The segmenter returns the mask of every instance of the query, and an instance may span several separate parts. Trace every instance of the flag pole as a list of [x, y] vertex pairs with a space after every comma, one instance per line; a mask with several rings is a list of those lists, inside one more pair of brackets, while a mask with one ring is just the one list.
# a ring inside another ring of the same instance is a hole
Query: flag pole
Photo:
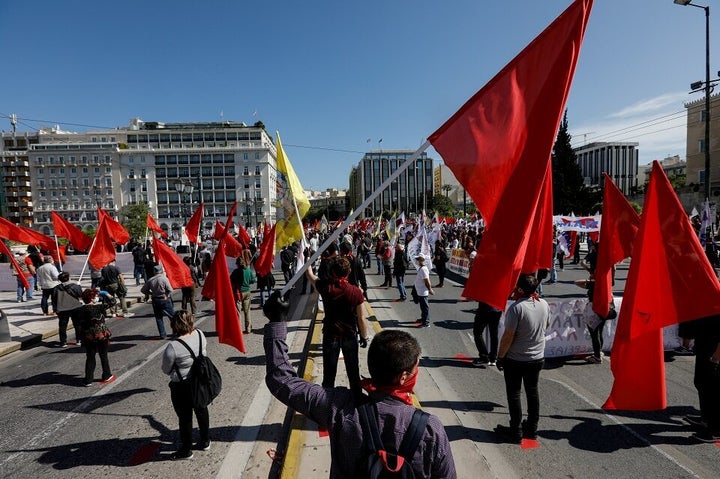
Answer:
[[97, 235], [97, 231], [99, 231], [101, 225], [103, 220], [105, 219], [102, 219], [99, 224], [92, 242], [91, 246], [89, 250], [78, 280], [79, 284], [81, 281], [88, 264], [89, 260], [89, 258], [93, 250], [96, 243]]
[[62, 259], [60, 255], [59, 245], [58, 242], [58, 238], [56, 234], [52, 235], [54, 236], [57, 254], [58, 254], [58, 263], [60, 267], [60, 272], [62, 272], [63, 271], [62, 266]]
[[[379, 195], [412, 164], [416, 161], [419, 156], [431, 145], [429, 141], [425, 141], [412, 155], [408, 160], [401, 165], [380, 185], [367, 197], [363, 203], [356, 208], [354, 212], [347, 217], [340, 227], [336, 228], [333, 232], [310, 258], [297, 270], [295, 274], [281, 290], [281, 294], [283, 297], [294, 284], [317, 259], [331, 243], [335, 241], [342, 231], [344, 231], [357, 217], [362, 212], [366, 209], [375, 198]], [[300, 226], [302, 230], [302, 222]]]

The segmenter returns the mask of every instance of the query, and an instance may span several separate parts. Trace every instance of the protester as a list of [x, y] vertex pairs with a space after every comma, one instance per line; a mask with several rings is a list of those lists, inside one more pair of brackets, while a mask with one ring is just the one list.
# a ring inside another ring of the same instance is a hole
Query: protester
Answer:
[[182, 310], [190, 310], [195, 317], [197, 306], [195, 297], [196, 287], [200, 287], [199, 272], [197, 266], [192, 263], [192, 259], [189, 255], [183, 258], [183, 263], [188, 267], [192, 281], [192, 284], [181, 288], [182, 295], [181, 306]]
[[398, 291], [400, 296], [399, 300], [404, 302], [407, 298], [407, 294], [404, 282], [405, 274], [409, 266], [409, 261], [405, 252], [403, 244], [397, 243], [393, 263], [393, 274], [395, 278]]
[[[286, 313], [287, 303], [282, 303], [279, 292], [274, 292], [265, 304], [264, 312], [270, 321], [265, 328], [266, 384], [271, 393], [280, 401], [314, 421], [329, 433], [331, 452], [330, 478], [352, 479], [365, 477], [366, 461], [362, 446], [362, 431], [357, 406], [368, 401], [376, 406], [382, 442], [390, 452], [398, 450], [415, 410], [411, 403], [411, 393], [417, 380], [419, 360], [421, 351], [418, 342], [409, 334], [403, 331], [391, 330], [382, 331], [373, 339], [368, 352], [368, 366], [371, 378], [366, 385], [371, 392], [369, 398], [357, 398], [355, 392], [343, 387], [328, 388], [299, 378], [288, 357]], [[452, 479], [457, 477], [452, 451], [443, 425], [436, 416], [430, 415], [419, 446], [410, 460], [415, 477], [445, 478]]]
[[250, 310], [251, 298], [251, 285], [256, 282], [256, 278], [246, 259], [241, 256], [236, 259], [236, 264], [237, 268], [230, 274], [230, 280], [234, 295], [239, 320], [241, 312], [244, 318], [244, 333], [249, 335], [252, 331], [252, 323]]
[[141, 292], [147, 296], [151, 296], [152, 300], [153, 313], [155, 318], [160, 338], [164, 340], [167, 336], [164, 324], [163, 316], [166, 315], [172, 319], [175, 313], [171, 297], [173, 289], [168, 279], [164, 274], [163, 266], [157, 265], [154, 268], [154, 276], [147, 281], [141, 288]]
[[[522, 438], [536, 439], [540, 408], [540, 401], [538, 389], [539, 376], [544, 364], [545, 333], [549, 323], [550, 313], [548, 303], [536, 295], [537, 279], [533, 274], [521, 274], [514, 295], [517, 299], [506, 311], [504, 324], [505, 328], [499, 347], [497, 363], [498, 369], [504, 370], [504, 374], [510, 419], [510, 426], [500, 425], [496, 426], [495, 431], [506, 440], [513, 443], [520, 443]], [[523, 414], [520, 394], [524, 384], [528, 409], [527, 421], [522, 421]]]
[[[498, 329], [502, 311], [483, 302], [479, 302], [474, 318], [473, 331], [474, 340], [479, 356], [472, 364], [477, 367], [487, 366], [495, 366], [497, 358], [499, 341], [498, 334]], [[490, 349], [488, 350], [484, 337], [485, 328], [487, 328], [490, 336]]]
[[438, 275], [438, 284], [435, 286], [440, 288], [444, 286], [444, 281], [446, 273], [446, 263], [448, 262], [449, 258], [445, 249], [445, 246], [442, 240], [437, 240], [435, 244], [433, 255], [433, 265], [435, 266], [435, 270]]
[[[375, 253], [375, 257], [377, 266], [377, 275], [384, 275], [383, 264], [383, 256], [385, 248], [385, 242], [382, 237], [378, 237], [377, 240], [374, 253]], [[385, 284], [382, 285], [385, 286]]]
[[101, 275], [100, 287], [112, 295], [118, 298], [121, 309], [121, 313], [117, 315], [121, 317], [130, 317], [134, 315], [134, 313], [129, 313], [126, 298], [128, 292], [125, 280], [120, 270], [116, 265], [116, 260], [113, 258], [108, 265], [102, 268]]
[[[84, 305], [77, 309], [75, 314], [77, 318], [75, 323], [79, 325], [83, 340], [81, 344], [85, 347], [86, 354], [84, 386], [92, 386], [96, 364], [95, 354], [99, 356], [102, 370], [102, 374], [100, 383], [104, 385], [113, 382], [115, 378], [111, 371], [108, 358], [109, 332], [105, 323], [105, 317], [109, 311], [113, 307], [114, 301], [94, 303], [99, 293], [94, 289], [85, 289], [80, 296]], [[102, 334], [103, 330], [108, 332]]]
[[363, 268], [361, 259], [353, 255], [352, 250], [352, 244], [346, 241], [340, 243], [339, 252], [340, 256], [344, 257], [348, 260], [350, 267], [350, 271], [348, 275], [348, 279], [349, 283], [355, 286], [360, 287], [363, 292], [363, 296], [367, 299], [368, 298], [367, 293], [368, 287], [365, 273]]
[[81, 344], [81, 335], [79, 331], [79, 324], [76, 318], [77, 310], [82, 306], [81, 297], [83, 290], [79, 284], [70, 282], [70, 275], [66, 272], [62, 272], [57, 276], [60, 283], [53, 289], [52, 301], [58, 316], [59, 334], [59, 347], [67, 347], [67, 326], [71, 320], [75, 331], [76, 344]]
[[264, 306], [265, 301], [264, 294], [267, 293], [268, 297], [272, 291], [275, 286], [275, 279], [271, 270], [267, 275], [256, 274], [257, 281], [257, 285], [259, 289], [260, 299], [260, 307]]
[[431, 285], [428, 268], [425, 264], [425, 258], [422, 254], [418, 254], [415, 258], [419, 266], [414, 283], [414, 287], [421, 313], [420, 323], [420, 327], [426, 328], [430, 327], [429, 308], [428, 295], [434, 295], [434, 291]]
[[13, 275], [16, 276], [17, 292], [17, 303], [27, 301], [33, 300], [33, 293], [35, 289], [35, 268], [26, 253], [16, 253], [17, 258], [16, 259], [20, 270], [20, 274], [27, 280], [28, 286], [27, 290], [21, 278], [11, 262], [10, 266]]
[[38, 292], [40, 289], [37, 282], [37, 269], [43, 264], [44, 260], [44, 255], [39, 251], [37, 247], [33, 245], [29, 245], [27, 248], [27, 259], [32, 265], [35, 272], [33, 273], [34, 281], [33, 289]]
[[[193, 455], [192, 448], [193, 411], [199, 427], [200, 440], [194, 448], [205, 451], [210, 450], [209, 425], [209, 412], [207, 407], [193, 407], [189, 388], [190, 384], [186, 379], [193, 363], [193, 357], [185, 346], [176, 341], [172, 341], [165, 348], [162, 361], [162, 371], [170, 376], [170, 388], [172, 404], [178, 418], [180, 443], [177, 451], [171, 455], [171, 460], [191, 459]], [[207, 352], [206, 348], [207, 342], [203, 332], [194, 328], [194, 318], [187, 310], [180, 310], [173, 314], [170, 321], [171, 328], [176, 337], [186, 343], [197, 357], [201, 353], [206, 356]], [[199, 350], [202, 342], [202, 351]]]
[[41, 301], [41, 307], [42, 313], [46, 316], [51, 316], [55, 314], [55, 305], [53, 302], [53, 313], [49, 313], [48, 299], [51, 299], [54, 288], [59, 284], [58, 277], [59, 273], [53, 262], [53, 258], [50, 256], [45, 256], [43, 260], [43, 264], [36, 270], [36, 274], [39, 286], [42, 294]]
[[[342, 351], [351, 390], [360, 395], [360, 381], [358, 347], [367, 347], [367, 326], [364, 318], [363, 297], [362, 291], [356, 286], [350, 284], [347, 279], [350, 269], [349, 261], [343, 257], [336, 257], [329, 260], [329, 279], [320, 279], [308, 268], [305, 274], [321, 295], [324, 304], [323, 335], [322, 343], [323, 349], [323, 377], [322, 386], [330, 388], [334, 387], [339, 356]], [[358, 343], [358, 333], [361, 337]]]
[[393, 250], [392, 246], [389, 242], [384, 244], [384, 246], [381, 251], [382, 257], [382, 270], [384, 274], [384, 283], [380, 286], [391, 288], [392, 286], [392, 277], [393, 255]]
[[140, 280], [142, 277], [143, 283], [147, 281], [147, 276], [145, 271], [145, 267], [146, 251], [141, 243], [137, 243], [132, 249], [132, 255], [133, 259], [134, 267], [133, 275], [136, 283], [136, 287], [140, 285]]

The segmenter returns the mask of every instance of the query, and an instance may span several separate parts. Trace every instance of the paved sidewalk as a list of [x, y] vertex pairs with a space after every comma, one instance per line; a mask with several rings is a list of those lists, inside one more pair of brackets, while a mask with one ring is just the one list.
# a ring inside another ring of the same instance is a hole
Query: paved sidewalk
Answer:
[[[42, 295], [40, 291], [34, 292], [32, 300], [19, 303], [17, 301], [17, 295], [15, 290], [9, 291], [5, 288], [0, 293], [0, 309], [5, 313], [9, 325], [10, 341], [5, 341], [2, 335], [4, 325], [0, 325], [0, 357], [18, 350], [23, 349], [57, 335], [59, 331], [57, 315], [47, 316], [42, 314], [40, 303]], [[141, 286], [135, 286], [133, 279], [128, 286], [128, 293], [127, 300], [129, 308], [132, 312], [132, 307], [142, 300], [142, 295], [140, 291]], [[83, 287], [89, 287], [89, 281], [83, 281]], [[67, 329], [72, 329], [72, 323], [70, 322]]]

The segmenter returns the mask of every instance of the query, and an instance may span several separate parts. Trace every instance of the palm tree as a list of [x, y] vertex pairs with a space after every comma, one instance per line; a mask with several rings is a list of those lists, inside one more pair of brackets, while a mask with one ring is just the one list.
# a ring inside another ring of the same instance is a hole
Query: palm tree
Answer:
[[446, 197], [450, 196], [449, 195], [449, 192], [454, 188], [450, 185], [448, 184], [444, 184], [441, 189], [446, 192]]

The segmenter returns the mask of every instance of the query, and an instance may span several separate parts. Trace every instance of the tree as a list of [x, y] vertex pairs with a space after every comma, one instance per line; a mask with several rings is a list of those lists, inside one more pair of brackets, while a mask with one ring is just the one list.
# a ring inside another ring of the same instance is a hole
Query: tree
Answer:
[[449, 197], [440, 194], [436, 194], [432, 199], [431, 205], [431, 209], [437, 211], [439, 215], [444, 216], [454, 216], [456, 212], [456, 209]]
[[567, 109], [566, 110], [558, 132], [552, 155], [553, 193], [553, 207], [555, 214], [568, 214], [572, 211], [578, 214], [588, 213], [585, 209], [592, 204], [587, 198], [589, 191], [585, 190], [582, 176], [575, 153], [571, 145], [571, 136], [568, 131]]
[[119, 212], [120, 217], [125, 219], [121, 222], [133, 238], [144, 238], [147, 227], [146, 222], [147, 215], [149, 211], [148, 205], [144, 202], [126, 205], [121, 208]]
[[449, 197], [449, 193], [453, 188], [452, 186], [448, 184], [444, 184], [443, 186], [442, 184], [442, 189], [445, 193], [446, 198], [448, 195]]

